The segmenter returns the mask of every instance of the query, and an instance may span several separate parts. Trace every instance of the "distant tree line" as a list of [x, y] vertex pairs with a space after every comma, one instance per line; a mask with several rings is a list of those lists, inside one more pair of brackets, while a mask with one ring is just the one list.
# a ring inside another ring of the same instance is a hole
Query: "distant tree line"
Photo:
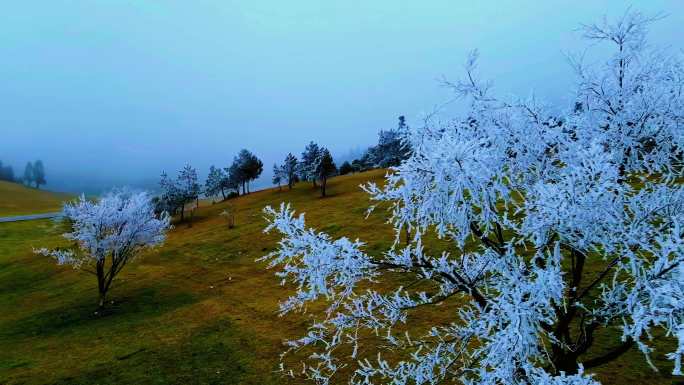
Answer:
[[16, 182], [17, 181], [15, 177], [14, 171], [11, 165], [4, 166], [2, 161], [0, 161], [0, 180], [12, 182]]
[[410, 149], [402, 140], [403, 134], [408, 128], [404, 116], [399, 116], [398, 121], [397, 129], [382, 130], [380, 131], [377, 145], [369, 147], [362, 156], [350, 162], [346, 160], [340, 167], [340, 174], [343, 175], [354, 172], [365, 171], [376, 168], [385, 168], [398, 166], [401, 162], [409, 157], [410, 153]]
[[408, 127], [404, 116], [399, 116], [397, 128], [380, 131], [377, 145], [369, 147], [362, 156], [350, 162], [346, 160], [338, 169], [329, 150], [312, 141], [304, 148], [299, 161], [292, 153], [288, 153], [282, 165], [274, 164], [272, 182], [280, 188], [286, 184], [290, 190], [297, 181], [310, 181], [314, 188], [320, 187], [322, 197], [326, 195], [327, 179], [335, 175], [343, 175], [355, 172], [365, 171], [376, 168], [385, 168], [397, 166], [410, 155], [410, 149], [402, 139]]
[[[322, 197], [327, 195], [327, 183], [330, 177], [377, 168], [385, 168], [399, 165], [411, 153], [402, 141], [403, 133], [407, 128], [404, 116], [400, 116], [397, 128], [380, 131], [377, 145], [369, 147], [361, 157], [350, 162], [345, 161], [338, 170], [330, 150], [312, 141], [306, 145], [299, 159], [292, 153], [288, 153], [281, 164], [274, 164], [272, 170], [272, 183], [281, 190], [285, 185], [289, 190], [298, 182], [310, 182], [313, 188], [319, 189]], [[244, 148], [233, 159], [231, 164], [224, 167], [210, 166], [207, 178], [203, 186], [199, 183], [196, 169], [189, 165], [180, 170], [175, 178], [163, 172], [160, 179], [161, 194], [153, 199], [157, 213], [167, 212], [173, 215], [179, 214], [182, 222], [185, 218], [185, 206], [194, 201], [197, 202], [202, 194], [207, 197], [219, 197], [223, 200], [250, 193], [250, 183], [259, 178], [263, 171], [263, 163], [255, 154]]]
[[170, 177], [165, 171], [161, 175], [160, 186], [162, 191], [161, 195], [153, 199], [156, 213], [167, 212], [174, 215], [180, 212], [181, 221], [185, 220], [185, 205], [198, 200], [201, 192], [196, 170], [187, 163], [184, 168], [180, 170], [175, 178]]
[[28, 162], [25, 167], [24, 174], [22, 179], [24, 184], [31, 186], [31, 185], [35, 185], [36, 188], [40, 188], [40, 185], [46, 184], [45, 172], [43, 163], [40, 159], [34, 162], [35, 163]]
[[187, 164], [174, 179], [164, 172], [161, 176], [160, 185], [162, 191], [160, 196], [154, 198], [155, 210], [160, 213], [165, 211], [173, 215], [179, 214], [182, 222], [185, 218], [185, 206], [193, 201], [198, 202], [201, 193], [208, 197], [221, 196], [224, 200], [234, 196], [239, 196], [242, 189], [242, 194], [248, 194], [250, 190], [250, 182], [256, 180], [263, 171], [263, 163], [257, 156], [244, 148], [234, 158], [232, 164], [224, 168], [211, 165], [208, 176], [203, 187], [199, 185], [196, 169]]
[[273, 183], [279, 185], [286, 184], [290, 190], [296, 182], [301, 181], [311, 182], [313, 188], [320, 188], [322, 197], [326, 196], [327, 179], [339, 173], [331, 154], [327, 148], [321, 147], [316, 143], [311, 141], [305, 148], [301, 155], [300, 162], [292, 153], [288, 153], [282, 165], [274, 164], [273, 169]]
[[240, 191], [242, 188], [242, 195], [250, 193], [250, 183], [258, 178], [263, 173], [263, 162], [255, 155], [248, 150], [242, 149], [234, 158], [232, 163], [228, 167], [222, 168], [211, 165], [208, 177], [205, 183], [205, 188], [204, 192], [206, 196], [216, 196], [221, 195], [224, 200], [231, 197], [240, 195]]
[[20, 183], [37, 188], [40, 188], [41, 185], [45, 185], [46, 183], [45, 171], [43, 163], [40, 159], [34, 162], [28, 162], [25, 168], [23, 176], [16, 175], [12, 166], [10, 165], [4, 165], [2, 161], [0, 161], [0, 180], [5, 181]]

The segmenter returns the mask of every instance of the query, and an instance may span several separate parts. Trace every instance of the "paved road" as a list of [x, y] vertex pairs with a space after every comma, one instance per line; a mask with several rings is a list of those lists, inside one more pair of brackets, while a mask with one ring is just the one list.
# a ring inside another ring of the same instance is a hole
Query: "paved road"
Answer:
[[4, 217], [0, 217], [0, 223], [7, 222], [11, 222], [31, 220], [53, 218], [61, 216], [63, 214], [60, 212], [55, 212], [51, 213], [37, 214], [17, 216]]

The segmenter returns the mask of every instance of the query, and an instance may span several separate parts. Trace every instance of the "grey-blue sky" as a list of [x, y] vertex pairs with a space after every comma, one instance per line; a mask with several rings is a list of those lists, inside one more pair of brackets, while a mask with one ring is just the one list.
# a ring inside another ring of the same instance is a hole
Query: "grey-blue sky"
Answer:
[[629, 5], [646, 13], [666, 12], [669, 16], [652, 27], [652, 42], [681, 49], [684, 4], [680, 1], [398, 1], [292, 1], [164, 0], [108, 1], [24, 0], [4, 4], [0, 19], [0, 158], [21, 171], [27, 159], [44, 159], [52, 186], [58, 188], [79, 179], [87, 183], [133, 183], [155, 179], [161, 170], [174, 171], [188, 161], [204, 173], [210, 164], [227, 165], [239, 148], [248, 147], [264, 159], [266, 172], [289, 151], [298, 154], [306, 142], [314, 139], [339, 154], [375, 141], [378, 129], [395, 126], [398, 114], [406, 115], [410, 123], [450, 96], [435, 80], [444, 75], [453, 79], [461, 75], [461, 63], [471, 48], [481, 49], [481, 70], [501, 92], [527, 95], [530, 91], [557, 102], [563, 100], [573, 79], [562, 52], [579, 50], [584, 44], [574, 29], [581, 23], [621, 14]]

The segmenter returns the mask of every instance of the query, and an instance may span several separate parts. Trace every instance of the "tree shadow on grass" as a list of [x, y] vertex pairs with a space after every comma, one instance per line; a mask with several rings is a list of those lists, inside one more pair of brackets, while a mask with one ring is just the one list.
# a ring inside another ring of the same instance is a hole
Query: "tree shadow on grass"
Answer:
[[278, 377], [270, 371], [260, 371], [253, 366], [257, 359], [255, 353], [259, 343], [255, 337], [237, 329], [229, 320], [223, 319], [202, 328], [181, 342], [167, 345], [132, 346], [130, 353], [102, 362], [97, 363], [91, 368], [79, 374], [59, 379], [56, 384], [166, 384], [276, 384], [280, 382]]
[[[117, 329], [124, 330], [185, 305], [195, 302], [194, 296], [190, 293], [171, 290], [161, 285], [154, 287], [147, 287], [130, 290], [118, 297], [115, 293], [109, 298], [115, 302], [109, 302], [104, 310], [96, 313], [96, 292], [91, 296], [79, 298], [76, 302], [64, 302], [59, 306], [19, 319], [0, 324], [0, 339], [9, 341], [27, 337], [46, 337], [74, 333], [81, 335], [93, 334], [98, 335], [102, 333], [109, 334]], [[38, 303], [36, 307], [42, 305]]]

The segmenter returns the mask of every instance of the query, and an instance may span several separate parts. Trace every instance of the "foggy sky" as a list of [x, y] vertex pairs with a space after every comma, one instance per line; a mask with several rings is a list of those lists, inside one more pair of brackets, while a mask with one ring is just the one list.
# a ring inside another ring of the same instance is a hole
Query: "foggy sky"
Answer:
[[327, 147], [338, 157], [376, 142], [379, 129], [395, 127], [397, 116], [405, 115], [409, 124], [418, 123], [422, 115], [451, 97], [449, 91], [438, 84], [442, 76], [456, 80], [462, 73], [462, 62], [473, 47], [481, 50], [481, 74], [493, 81], [500, 94], [536, 95], [555, 102], [567, 101], [573, 77], [563, 53], [581, 50], [585, 45], [576, 29], [580, 24], [622, 14], [629, 5], [650, 15], [661, 11], [669, 15], [651, 28], [651, 43], [682, 49], [684, 1], [412, 1], [390, 0], [341, 1], [115, 0], [106, 1], [24, 0], [4, 3], [0, 16], [0, 161], [12, 164], [19, 175], [28, 160], [43, 159], [50, 189], [79, 191], [91, 186], [153, 184], [162, 170], [173, 173], [188, 161], [205, 176], [209, 165], [227, 166], [241, 148], [249, 148], [265, 161], [264, 182], [268, 182], [273, 161], [281, 161], [289, 151], [298, 155], [308, 141], [314, 140]]

